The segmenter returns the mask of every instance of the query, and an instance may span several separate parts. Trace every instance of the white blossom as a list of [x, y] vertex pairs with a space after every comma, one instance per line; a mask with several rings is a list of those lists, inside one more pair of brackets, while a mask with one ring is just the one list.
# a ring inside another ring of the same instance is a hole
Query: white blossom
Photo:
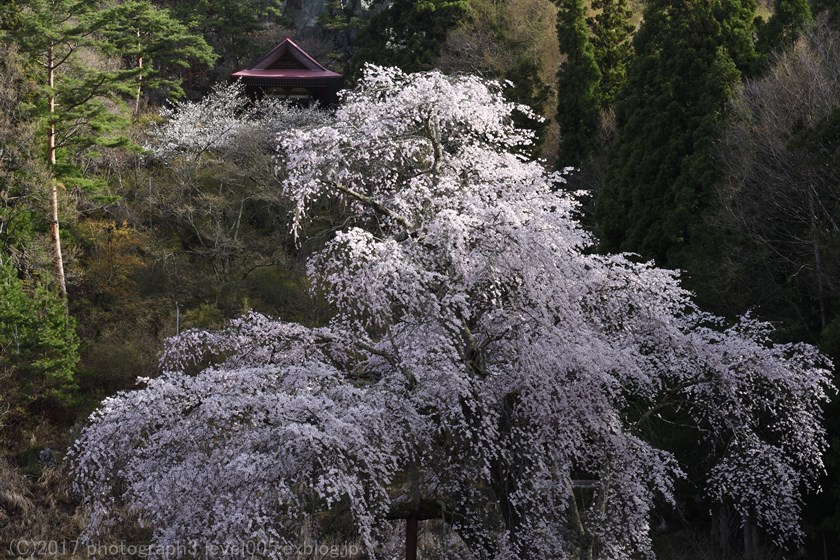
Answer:
[[285, 102], [269, 98], [253, 101], [249, 99], [241, 81], [216, 85], [209, 94], [199, 101], [175, 101], [161, 111], [162, 122], [154, 126], [150, 135], [150, 145], [146, 147], [156, 157], [167, 160], [179, 155], [187, 154], [197, 156], [209, 151], [220, 150], [233, 146], [245, 135], [254, 134], [269, 139], [275, 131], [314, 126], [326, 123], [330, 117], [327, 112], [319, 109], [295, 106]]
[[[345, 508], [352, 514], [358, 537], [374, 557], [384, 537], [382, 522], [402, 510], [434, 502], [476, 558], [571, 558], [595, 541], [602, 559], [652, 557], [650, 519], [655, 500], [674, 501], [673, 487], [684, 468], [643, 429], [664, 410], [675, 410], [696, 427], [708, 464], [709, 497], [729, 503], [784, 545], [798, 541], [802, 490], [813, 489], [826, 443], [819, 410], [829, 388], [827, 360], [809, 345], [771, 345], [768, 326], [747, 317], [732, 327], [696, 308], [674, 273], [619, 255], [593, 255], [591, 238], [575, 220], [577, 201], [558, 187], [562, 177], [509, 152], [530, 138], [511, 124], [512, 105], [504, 100], [497, 85], [471, 77], [447, 77], [437, 72], [406, 75], [395, 69], [368, 67], [358, 89], [346, 95], [332, 123], [281, 134], [279, 164], [293, 208], [292, 227], [300, 234], [316, 200], [342, 200], [350, 217], [308, 264], [311, 279], [336, 310], [329, 326], [309, 328], [251, 313], [220, 332], [190, 331], [170, 341], [162, 362], [165, 373], [142, 388], [107, 399], [75, 446], [74, 470], [91, 516], [88, 538], [106, 526], [123, 503], [154, 528], [154, 543], [228, 543], [251, 539], [291, 542], [314, 512]], [[197, 376], [182, 371], [194, 364], [207, 365]]]

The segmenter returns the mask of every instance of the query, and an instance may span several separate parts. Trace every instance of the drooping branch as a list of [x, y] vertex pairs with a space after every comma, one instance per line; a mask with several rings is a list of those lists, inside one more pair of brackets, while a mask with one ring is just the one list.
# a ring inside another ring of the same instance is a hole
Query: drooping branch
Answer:
[[390, 209], [370, 197], [337, 182], [330, 182], [330, 186], [343, 193], [367, 205], [377, 212], [402, 225], [407, 230], [411, 230], [411, 225], [404, 217], [397, 214]]

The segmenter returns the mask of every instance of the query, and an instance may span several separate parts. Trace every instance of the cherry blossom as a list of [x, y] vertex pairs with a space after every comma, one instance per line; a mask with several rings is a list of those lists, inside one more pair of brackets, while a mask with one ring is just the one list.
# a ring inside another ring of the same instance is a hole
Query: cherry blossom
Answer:
[[388, 518], [438, 517], [454, 530], [474, 558], [573, 558], [585, 553], [607, 559], [653, 557], [650, 522], [655, 502], [674, 501], [674, 484], [685, 469], [645, 428], [670, 412], [695, 426], [708, 461], [708, 497], [731, 505], [783, 546], [798, 542], [802, 491], [813, 490], [826, 445], [819, 407], [830, 388], [828, 360], [807, 344], [771, 344], [769, 326], [746, 316], [733, 326], [696, 308], [674, 272], [635, 262], [631, 255], [594, 255], [592, 236], [577, 223], [577, 198], [561, 188], [563, 177], [511, 152], [531, 139], [510, 120], [517, 107], [504, 99], [499, 85], [469, 76], [449, 77], [436, 72], [407, 75], [395, 69], [368, 67], [357, 89], [346, 94], [332, 121], [281, 132], [277, 167], [293, 209], [290, 226], [300, 236], [319, 201], [339, 201], [348, 219], [308, 261], [314, 291], [324, 294], [336, 312], [329, 324], [314, 329], [251, 312], [218, 332], [189, 331], [169, 341], [158, 377], [105, 401], [75, 445], [73, 469], [91, 518], [86, 537], [93, 539], [126, 508], [152, 527], [155, 544], [197, 543], [201, 547], [252, 540], [292, 543], [324, 512], [350, 514], [359, 540], [373, 557], [380, 555]]

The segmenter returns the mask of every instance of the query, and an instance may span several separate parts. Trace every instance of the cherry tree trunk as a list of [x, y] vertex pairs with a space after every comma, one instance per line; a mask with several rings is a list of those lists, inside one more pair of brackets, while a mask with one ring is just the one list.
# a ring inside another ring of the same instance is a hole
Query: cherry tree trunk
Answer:
[[416, 517], [410, 517], [406, 519], [406, 560], [417, 560], [418, 531], [418, 521]]

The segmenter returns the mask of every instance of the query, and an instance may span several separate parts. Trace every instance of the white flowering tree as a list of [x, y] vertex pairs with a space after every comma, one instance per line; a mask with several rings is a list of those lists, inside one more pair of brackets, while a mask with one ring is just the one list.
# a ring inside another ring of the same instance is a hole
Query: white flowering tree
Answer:
[[161, 111], [162, 122], [154, 126], [151, 132], [149, 151], [161, 160], [170, 161], [179, 156], [186, 156], [197, 160], [214, 152], [235, 151], [240, 143], [252, 144], [254, 136], [262, 140], [270, 137], [273, 132], [280, 129], [303, 128], [326, 124], [328, 120], [328, 113], [319, 109], [295, 106], [280, 100], [269, 98], [254, 101], [248, 100], [243, 83], [237, 82], [217, 84], [208, 95], [198, 101], [173, 101]]
[[[312, 209], [327, 199], [344, 203], [348, 219], [308, 263], [313, 285], [335, 307], [329, 325], [313, 329], [251, 313], [220, 332], [191, 331], [171, 340], [162, 359], [163, 373], [138, 390], [117, 395], [103, 403], [75, 446], [73, 468], [91, 516], [87, 536], [93, 538], [126, 506], [152, 528], [156, 545], [192, 544], [204, 550], [239, 542], [294, 543], [321, 511], [351, 514], [358, 539], [375, 558], [389, 519], [441, 519], [456, 533], [474, 558], [634, 558], [652, 556], [649, 521], [655, 500], [673, 501], [673, 484], [683, 471], [674, 456], [646, 434], [659, 417], [671, 413], [696, 426], [708, 463], [706, 486], [709, 497], [728, 504], [783, 546], [799, 540], [800, 493], [814, 487], [825, 445], [819, 406], [829, 388], [826, 360], [808, 345], [771, 345], [768, 326], [747, 318], [730, 327], [696, 309], [672, 272], [633, 262], [623, 255], [592, 255], [592, 241], [575, 220], [576, 201], [556, 188], [562, 178], [510, 152], [530, 138], [511, 124], [511, 106], [494, 86], [472, 77], [448, 77], [435, 72], [407, 76], [396, 70], [369, 67], [358, 88], [346, 96], [332, 123], [282, 135], [278, 162], [293, 209], [292, 228], [300, 233]], [[277, 547], [264, 555], [283, 558]]]

